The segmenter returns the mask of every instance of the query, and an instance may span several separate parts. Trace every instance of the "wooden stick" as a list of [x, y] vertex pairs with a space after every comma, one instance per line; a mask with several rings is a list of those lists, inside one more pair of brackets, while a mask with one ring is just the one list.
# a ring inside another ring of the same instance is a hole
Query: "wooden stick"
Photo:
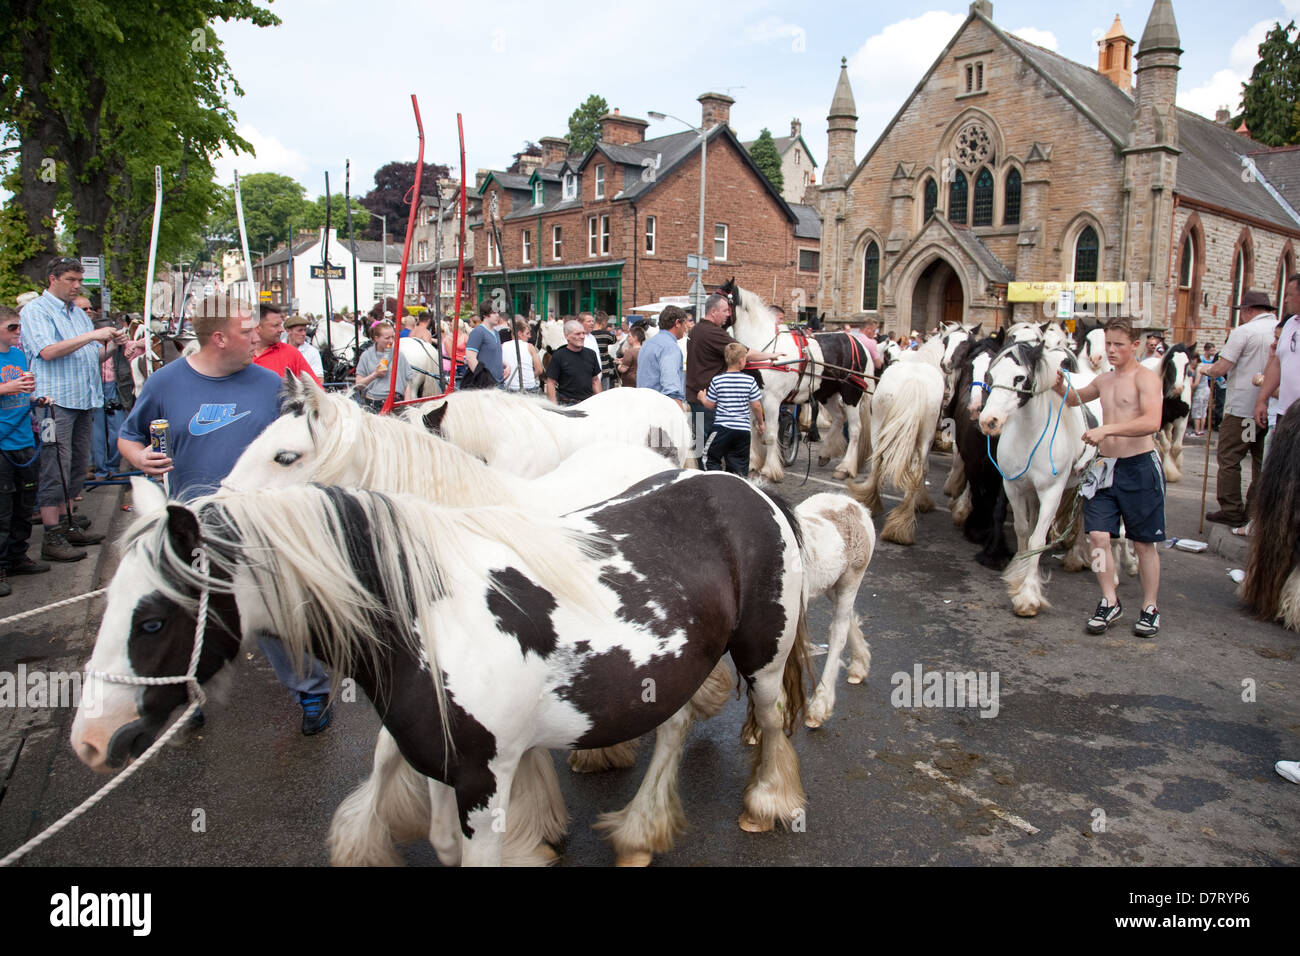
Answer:
[[1212, 377], [1209, 382], [1209, 403], [1207, 409], [1207, 416], [1208, 422], [1206, 431], [1205, 458], [1200, 514], [1200, 521], [1198, 533], [1204, 535], [1205, 527], [1206, 499], [1207, 495], [1209, 466], [1210, 458], [1209, 450], [1214, 431], [1215, 389], [1215, 382]]

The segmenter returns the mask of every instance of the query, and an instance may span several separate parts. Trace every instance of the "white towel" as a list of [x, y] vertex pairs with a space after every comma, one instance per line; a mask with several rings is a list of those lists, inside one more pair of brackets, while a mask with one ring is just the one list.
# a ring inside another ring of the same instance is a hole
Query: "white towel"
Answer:
[[1084, 498], [1092, 499], [1097, 491], [1110, 487], [1113, 481], [1115, 465], [1118, 458], [1097, 458], [1087, 470], [1082, 481], [1079, 494]]

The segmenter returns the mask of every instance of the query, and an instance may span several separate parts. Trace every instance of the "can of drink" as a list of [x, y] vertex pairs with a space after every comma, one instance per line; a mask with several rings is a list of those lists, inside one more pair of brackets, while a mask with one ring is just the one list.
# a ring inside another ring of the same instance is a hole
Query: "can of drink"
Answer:
[[151, 450], [169, 456], [169, 421], [164, 419], [150, 421], [149, 429]]

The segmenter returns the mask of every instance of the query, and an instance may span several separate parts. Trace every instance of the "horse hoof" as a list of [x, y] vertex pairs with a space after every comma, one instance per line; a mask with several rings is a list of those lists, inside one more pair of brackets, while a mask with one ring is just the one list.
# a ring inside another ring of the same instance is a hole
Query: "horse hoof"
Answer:
[[1039, 612], [1039, 608], [1034, 606], [1026, 606], [1024, 607], [1013, 607], [1013, 610], [1016, 616], [1028, 618], [1037, 616]]
[[618, 867], [647, 867], [651, 864], [653, 856], [649, 851], [634, 851], [617, 856], [615, 865]]
[[822, 725], [822, 721], [807, 716], [804, 721], [805, 726], [810, 729], [819, 729]]
[[753, 817], [746, 811], [741, 814], [738, 821], [739, 826], [743, 831], [753, 833], [769, 832], [774, 828], [771, 822], [764, 823]]
[[744, 736], [742, 742], [747, 746], [757, 746], [759, 742], [757, 736], [750, 734]]
[[847, 683], [857, 685], [863, 683], [864, 678], [861, 676], [849, 674], [847, 678]]
[[818, 464], [823, 467], [829, 463], [830, 458], [826, 456], [818, 456]]
[[846, 469], [838, 468], [833, 472], [833, 478], [836, 480], [845, 480], [856, 476], [851, 475]]

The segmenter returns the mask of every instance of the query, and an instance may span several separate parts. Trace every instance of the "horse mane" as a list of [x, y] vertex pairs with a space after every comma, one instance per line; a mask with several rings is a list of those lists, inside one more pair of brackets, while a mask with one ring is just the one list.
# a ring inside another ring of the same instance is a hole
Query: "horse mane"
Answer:
[[952, 359], [952, 365], [960, 370], [949, 401], [943, 413], [945, 417], [956, 419], [959, 411], [969, 404], [969, 391], [973, 384], [973, 361], [982, 354], [997, 355], [1002, 349], [1003, 338], [999, 332], [981, 339], [968, 339], [959, 345]]
[[[1300, 522], [1300, 402], [1295, 402], [1277, 424], [1257, 487], [1254, 513], [1260, 530], [1251, 537], [1248, 563], [1240, 594], [1245, 609], [1259, 620], [1271, 620], [1280, 616], [1280, 599], [1285, 582], [1297, 564]], [[1264, 529], [1264, 516], [1267, 516], [1268, 528]]]
[[[345, 483], [395, 493], [427, 496], [430, 483], [437, 480], [438, 502], [459, 507], [488, 506], [516, 501], [519, 495], [507, 475], [492, 469], [464, 450], [428, 433], [421, 422], [409, 422], [397, 417], [370, 414], [345, 397], [317, 391], [315, 411], [309, 402], [286, 402], [285, 414], [306, 414], [320, 467], [311, 475], [314, 482], [325, 485]], [[348, 473], [353, 467], [361, 469], [359, 474]]]
[[142, 517], [128, 529], [125, 548], [141, 548], [148, 554], [159, 589], [179, 605], [197, 613], [196, 591], [204, 586], [217, 593], [234, 593], [239, 574], [249, 575], [269, 614], [271, 631], [299, 661], [313, 653], [338, 681], [364, 661], [376, 674], [386, 634], [396, 634], [403, 650], [428, 663], [450, 746], [446, 692], [436, 650], [439, 620], [458, 611], [442, 602], [457, 595], [453, 582], [458, 571], [492, 589], [490, 558], [481, 554], [483, 538], [514, 553], [515, 561], [560, 601], [592, 615], [608, 613], [588, 584], [597, 576], [589, 561], [599, 550], [596, 539], [512, 508], [441, 508], [413, 496], [305, 484], [288, 494], [272, 489], [199, 498], [188, 506], [196, 516], [210, 568], [206, 576], [193, 568], [193, 556], [176, 552], [166, 510]]
[[[557, 456], [562, 452], [548, 411], [557, 407], [541, 396], [505, 392], [495, 389], [454, 391], [444, 398], [446, 413], [439, 427], [446, 440], [473, 456], [485, 460], [498, 446], [534, 448], [542, 435], [555, 442]], [[436, 402], [412, 407], [401, 414], [406, 420], [421, 429], [426, 428], [422, 420]]]

